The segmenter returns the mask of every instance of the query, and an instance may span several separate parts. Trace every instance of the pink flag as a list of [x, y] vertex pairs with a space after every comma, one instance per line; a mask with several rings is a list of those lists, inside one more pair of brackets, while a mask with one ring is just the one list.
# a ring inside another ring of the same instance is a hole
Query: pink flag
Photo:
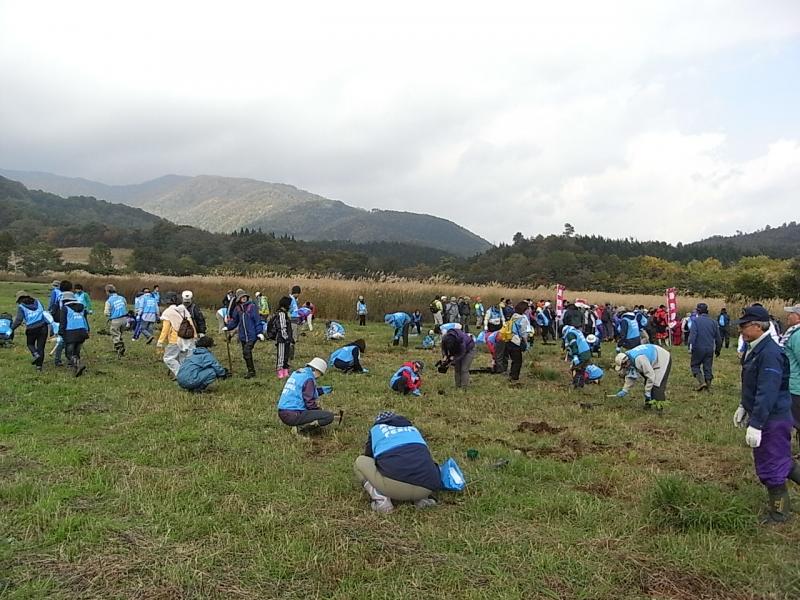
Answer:
[[560, 321], [564, 312], [564, 298], [565, 286], [561, 284], [556, 284], [556, 310], [557, 317]]

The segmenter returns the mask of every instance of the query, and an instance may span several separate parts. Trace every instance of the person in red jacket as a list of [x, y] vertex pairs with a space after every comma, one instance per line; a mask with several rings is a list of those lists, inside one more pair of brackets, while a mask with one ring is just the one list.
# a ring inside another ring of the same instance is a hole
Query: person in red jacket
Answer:
[[404, 395], [411, 394], [417, 396], [421, 396], [421, 374], [424, 364], [420, 361], [411, 361], [403, 364], [401, 368], [396, 371], [390, 380], [389, 386], [392, 390], [403, 394]]

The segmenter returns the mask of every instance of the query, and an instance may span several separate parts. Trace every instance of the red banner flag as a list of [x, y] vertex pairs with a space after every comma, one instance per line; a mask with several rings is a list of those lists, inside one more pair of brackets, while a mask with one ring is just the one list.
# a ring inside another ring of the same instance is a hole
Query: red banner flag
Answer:
[[562, 319], [564, 311], [564, 298], [565, 286], [557, 283], [556, 288], [556, 311], [557, 317], [560, 321]]
[[670, 288], [666, 290], [668, 318], [668, 327], [673, 328], [677, 322], [678, 313], [677, 306], [676, 288]]

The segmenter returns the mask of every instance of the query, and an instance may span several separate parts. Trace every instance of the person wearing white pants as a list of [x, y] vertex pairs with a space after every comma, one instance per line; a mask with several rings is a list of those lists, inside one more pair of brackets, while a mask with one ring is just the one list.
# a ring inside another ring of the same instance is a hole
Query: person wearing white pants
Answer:
[[[173, 292], [164, 293], [164, 299], [170, 306], [161, 314], [162, 324], [161, 334], [157, 343], [157, 347], [164, 350], [163, 361], [175, 378], [181, 365], [195, 347], [195, 343], [197, 336], [196, 330], [190, 314], [186, 307], [179, 303], [177, 293]], [[184, 319], [191, 324], [194, 334], [192, 338], [179, 337], [178, 332]]]

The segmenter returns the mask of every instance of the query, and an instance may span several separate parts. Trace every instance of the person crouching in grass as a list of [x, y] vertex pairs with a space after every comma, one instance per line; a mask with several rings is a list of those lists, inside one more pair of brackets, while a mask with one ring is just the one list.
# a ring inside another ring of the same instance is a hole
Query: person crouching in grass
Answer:
[[328, 386], [318, 387], [316, 380], [323, 376], [327, 370], [327, 364], [325, 360], [317, 357], [313, 359], [304, 367], [292, 373], [285, 384], [277, 405], [279, 418], [286, 425], [292, 427], [293, 433], [308, 433], [331, 424], [335, 416], [331, 411], [322, 410], [318, 402], [319, 396], [332, 393], [332, 387]]
[[203, 337], [198, 339], [192, 352], [182, 363], [179, 368], [176, 379], [178, 384], [181, 388], [194, 393], [203, 393], [216, 379], [226, 379], [229, 375], [228, 371], [220, 364], [210, 350], [215, 345], [213, 339], [209, 337]]

